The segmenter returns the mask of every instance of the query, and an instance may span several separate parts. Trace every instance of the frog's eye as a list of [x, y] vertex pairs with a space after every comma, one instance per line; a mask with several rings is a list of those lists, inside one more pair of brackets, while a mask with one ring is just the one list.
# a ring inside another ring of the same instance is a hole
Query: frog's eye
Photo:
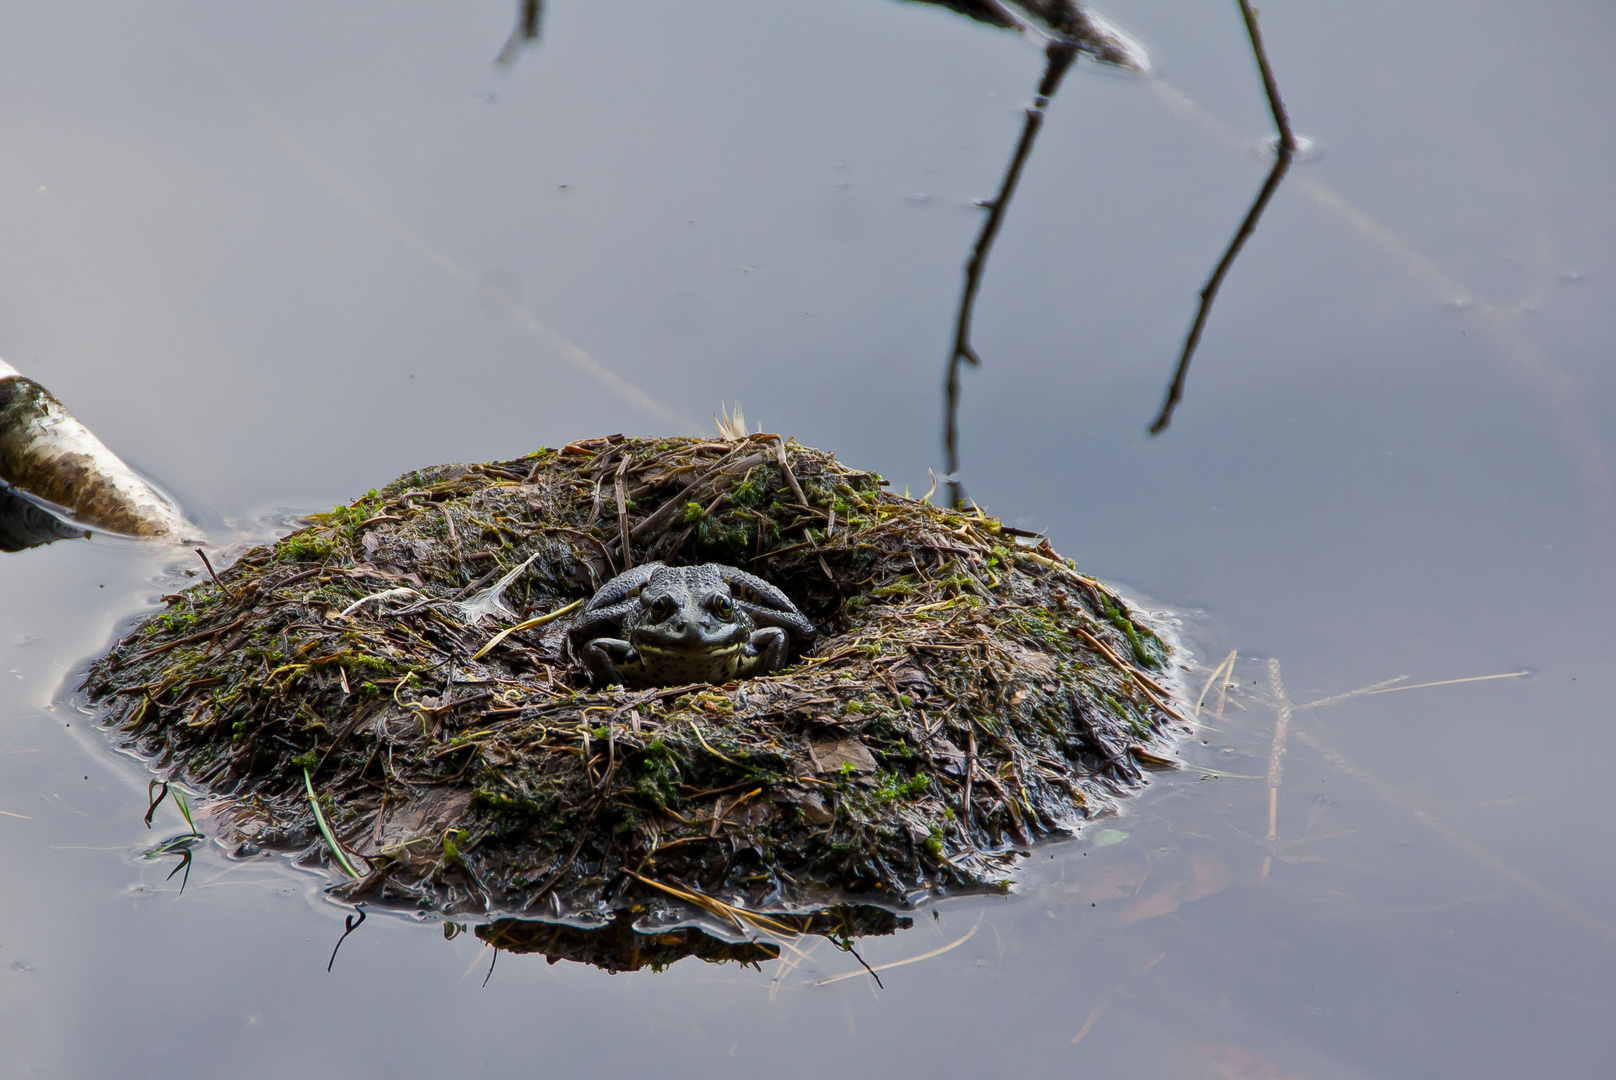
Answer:
[[673, 614], [675, 606], [673, 599], [669, 596], [663, 595], [658, 597], [651, 603], [650, 610], [652, 617], [658, 621], [664, 620]]
[[734, 609], [731, 599], [727, 596], [719, 595], [712, 600], [712, 607], [714, 611], [720, 618], [727, 619], [733, 617]]

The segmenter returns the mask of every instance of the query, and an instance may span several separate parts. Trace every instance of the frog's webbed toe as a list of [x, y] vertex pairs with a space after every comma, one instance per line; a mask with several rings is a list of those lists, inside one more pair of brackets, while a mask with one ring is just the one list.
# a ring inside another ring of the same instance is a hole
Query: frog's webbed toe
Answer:
[[750, 662], [751, 674], [766, 674], [780, 669], [784, 663], [787, 641], [786, 631], [777, 627], [765, 627], [753, 631], [746, 647], [747, 658]]
[[625, 680], [617, 669], [617, 664], [630, 664], [637, 659], [637, 652], [631, 643], [623, 640], [610, 638], [596, 638], [585, 643], [580, 650], [582, 660], [590, 672], [594, 682], [600, 685], [624, 684]]

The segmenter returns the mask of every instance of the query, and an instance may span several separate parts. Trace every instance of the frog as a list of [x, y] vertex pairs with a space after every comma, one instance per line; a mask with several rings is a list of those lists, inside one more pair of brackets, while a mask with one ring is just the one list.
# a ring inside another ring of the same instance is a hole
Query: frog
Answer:
[[722, 684], [779, 670], [786, 663], [790, 642], [813, 639], [817, 629], [778, 588], [760, 578], [728, 565], [715, 563], [677, 567], [651, 561], [606, 581], [580, 611], [568, 632], [568, 640], [597, 685], [621, 684], [633, 688], [701, 683]]

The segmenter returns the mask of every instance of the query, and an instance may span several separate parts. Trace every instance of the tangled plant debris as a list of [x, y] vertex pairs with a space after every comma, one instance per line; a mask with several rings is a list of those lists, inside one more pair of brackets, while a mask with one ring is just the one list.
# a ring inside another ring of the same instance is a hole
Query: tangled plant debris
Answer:
[[[436, 908], [561, 920], [575, 928], [703, 926], [743, 938], [778, 917], [870, 902], [896, 910], [926, 894], [1004, 886], [1017, 858], [1038, 838], [1067, 833], [1141, 779], [1141, 766], [1169, 765], [1163, 740], [1173, 725], [1171, 647], [1135, 610], [1034, 537], [980, 513], [948, 510], [886, 490], [881, 478], [771, 434], [714, 440], [599, 438], [502, 462], [418, 470], [329, 513], [174, 596], [91, 666], [84, 688], [105, 720], [167, 776], [212, 793], [217, 826], [244, 849], [305, 847], [305, 858], [352, 869], [340, 893]], [[782, 589], [821, 630], [811, 649], [777, 673], [725, 685], [594, 689], [566, 646], [577, 605], [616, 572], [652, 560], [742, 566]], [[544, 949], [560, 931], [487, 930]]]

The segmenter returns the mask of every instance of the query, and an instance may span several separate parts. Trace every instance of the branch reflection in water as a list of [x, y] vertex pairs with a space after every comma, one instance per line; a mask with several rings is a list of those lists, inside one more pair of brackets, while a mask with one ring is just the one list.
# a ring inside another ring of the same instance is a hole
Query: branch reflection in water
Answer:
[[[961, 390], [960, 373], [962, 362], [978, 367], [982, 363], [970, 339], [975, 303], [987, 259], [1042, 124], [1047, 108], [1078, 54], [1086, 51], [1099, 62], [1145, 75], [1149, 64], [1141, 48], [1087, 13], [1073, 0], [1024, 0], [1015, 4], [986, 0], [922, 0], [937, 3], [1001, 28], [1040, 33], [1047, 38], [1045, 68], [1033, 102], [1027, 107], [1023, 129], [998, 192], [992, 200], [980, 204], [989, 211], [967, 262], [946, 381], [944, 435], [948, 474], [958, 472], [958, 408]], [[966, 499], [958, 480], [949, 480], [950, 504], [963, 508]]]
[[1169, 425], [1173, 411], [1181, 400], [1190, 362], [1198, 345], [1212, 305], [1224, 278], [1246, 241], [1254, 231], [1267, 205], [1292, 163], [1297, 144], [1266, 53], [1255, 11], [1246, 0], [1238, 0], [1278, 133], [1275, 163], [1224, 254], [1200, 293], [1200, 304], [1185, 341], [1175, 374], [1160, 412], [1148, 430], [1151, 435], [1160, 434]]
[[495, 66], [507, 67], [514, 63], [524, 49], [529, 45], [537, 43], [541, 35], [544, 0], [520, 0], [516, 25], [495, 59]]
[[[1046, 68], [1034, 100], [1027, 108], [1023, 130], [998, 193], [992, 201], [982, 204], [989, 212], [966, 265], [964, 286], [956, 319], [955, 335], [946, 384], [945, 444], [948, 473], [954, 474], [959, 468], [957, 417], [960, 389], [961, 361], [980, 367], [981, 360], [971, 343], [970, 336], [975, 303], [986, 261], [1037, 135], [1041, 128], [1046, 108], [1079, 51], [1073, 43], [1053, 39], [1046, 48]], [[955, 505], [961, 501], [956, 492]]]
[[[1110, 35], [1090, 17], [1085, 17], [1068, 1], [1061, 4], [1038, 5], [1046, 15], [1033, 24], [1050, 36], [1045, 70], [997, 196], [983, 205], [989, 212], [965, 266], [965, 281], [957, 314], [953, 349], [949, 360], [945, 391], [944, 444], [950, 476], [959, 470], [958, 416], [961, 364], [981, 365], [970, 336], [974, 307], [986, 261], [1054, 93], [1078, 52], [1092, 51], [1098, 60], [1145, 73], [1140, 53], [1116, 36], [1114, 51], [1093, 49], [1092, 34]], [[1200, 293], [1200, 301], [1162, 409], [1148, 431], [1154, 436], [1165, 429], [1182, 397], [1188, 371], [1221, 284], [1291, 165], [1297, 146], [1262, 39], [1255, 11], [1246, 0], [1238, 1], [1278, 132], [1276, 161], [1236, 233]], [[971, 3], [948, 3], [952, 7], [997, 25], [1021, 28], [1021, 24], [982, 17]], [[958, 479], [949, 479], [950, 502], [963, 509], [966, 499]], [[1046, 17], [1051, 9], [1072, 13], [1065, 20]], [[1006, 6], [993, 4], [995, 11], [1008, 12]]]

